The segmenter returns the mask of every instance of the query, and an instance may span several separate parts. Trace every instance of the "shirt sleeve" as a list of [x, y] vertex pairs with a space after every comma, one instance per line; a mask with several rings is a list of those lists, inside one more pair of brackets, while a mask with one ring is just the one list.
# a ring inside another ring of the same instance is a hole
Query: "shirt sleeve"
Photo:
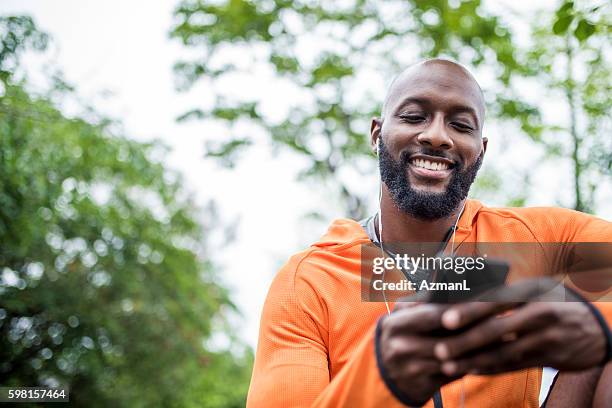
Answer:
[[[247, 400], [247, 407], [279, 407], [400, 406], [381, 379], [377, 367], [374, 346], [375, 324], [369, 329], [357, 345], [350, 359], [331, 380], [328, 362], [327, 332], [324, 324], [326, 317], [313, 313], [313, 309], [303, 307], [302, 301], [296, 292], [295, 271], [300, 261], [290, 261], [277, 275], [272, 284], [266, 299], [262, 314], [258, 344], [252, 377]], [[309, 288], [300, 288], [300, 296], [317, 296], [313, 289], [308, 293], [302, 293]]]

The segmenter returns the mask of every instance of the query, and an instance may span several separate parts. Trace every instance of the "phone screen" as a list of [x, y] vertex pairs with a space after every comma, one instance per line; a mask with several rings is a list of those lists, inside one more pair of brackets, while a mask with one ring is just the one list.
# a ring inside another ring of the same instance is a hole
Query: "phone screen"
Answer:
[[433, 290], [430, 291], [429, 301], [433, 303], [455, 303], [464, 301], [468, 301], [485, 292], [500, 286], [504, 285], [509, 271], [509, 266], [507, 262], [499, 260], [485, 260], [483, 269], [476, 269], [466, 270], [461, 273], [451, 270], [436, 270], [433, 274]]

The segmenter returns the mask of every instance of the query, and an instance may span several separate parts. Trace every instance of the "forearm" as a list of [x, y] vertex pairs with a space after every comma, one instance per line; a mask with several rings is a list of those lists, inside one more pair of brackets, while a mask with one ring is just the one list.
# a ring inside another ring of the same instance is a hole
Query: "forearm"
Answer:
[[546, 408], [563, 408], [568, 407], [583, 408], [588, 408], [592, 407], [595, 391], [602, 369], [598, 367], [592, 369], [576, 372], [560, 372], [550, 392], [545, 405]]
[[600, 376], [595, 393], [593, 404], [593, 408], [604, 408], [609, 407], [609, 404], [612, 399], [612, 363], [608, 363], [604, 368]]

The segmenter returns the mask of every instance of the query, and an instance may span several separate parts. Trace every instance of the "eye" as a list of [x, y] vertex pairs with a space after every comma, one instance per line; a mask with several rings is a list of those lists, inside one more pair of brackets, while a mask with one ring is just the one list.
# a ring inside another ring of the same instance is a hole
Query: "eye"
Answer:
[[399, 117], [403, 122], [411, 123], [413, 124], [420, 123], [426, 120], [425, 116], [417, 114], [400, 114]]
[[467, 124], [460, 122], [452, 122], [449, 124], [457, 130], [464, 133], [469, 133], [474, 131], [473, 127]]

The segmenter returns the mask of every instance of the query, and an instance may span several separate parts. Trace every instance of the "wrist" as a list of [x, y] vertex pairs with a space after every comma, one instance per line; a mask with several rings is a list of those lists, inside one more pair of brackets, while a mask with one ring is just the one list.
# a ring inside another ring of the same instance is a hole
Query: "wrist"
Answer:
[[598, 364], [602, 366], [605, 365], [612, 360], [612, 332], [605, 319], [597, 307], [590, 302], [574, 289], [567, 287], [565, 288], [580, 301], [589, 309], [595, 320], [601, 329], [603, 335], [605, 339], [605, 350], [603, 360]]
[[381, 351], [381, 337], [383, 316], [378, 320], [375, 331], [374, 344], [377, 365], [380, 376], [387, 388], [394, 397], [403, 404], [409, 407], [421, 407], [431, 398], [426, 396], [423, 400], [416, 399], [406, 394], [389, 375], [389, 374], [384, 364]]

